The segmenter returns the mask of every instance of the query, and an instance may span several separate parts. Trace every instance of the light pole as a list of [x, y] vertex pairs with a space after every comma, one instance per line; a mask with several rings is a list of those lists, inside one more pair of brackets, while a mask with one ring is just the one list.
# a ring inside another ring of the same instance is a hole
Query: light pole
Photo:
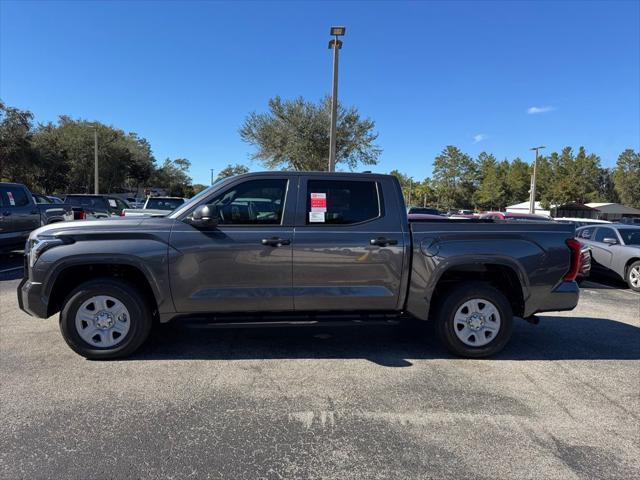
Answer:
[[535, 156], [534, 167], [531, 181], [530, 196], [530, 207], [529, 209], [531, 214], [535, 214], [535, 200], [536, 192], [537, 170], [537, 165], [539, 153], [539, 150], [545, 148], [545, 146], [537, 146], [539, 147], [534, 147], [529, 150], [535, 151]]
[[95, 126], [94, 129], [94, 177], [95, 175], [94, 184], [95, 182], [94, 189], [94, 194], [99, 194], [99, 179], [98, 156], [98, 137], [97, 126]]
[[331, 105], [330, 147], [329, 158], [329, 172], [334, 172], [336, 164], [336, 135], [337, 131], [338, 79], [338, 73], [339, 51], [342, 46], [342, 41], [337, 37], [345, 35], [346, 27], [342, 26], [332, 26], [329, 33], [334, 36], [334, 39], [330, 40], [328, 48], [333, 50], [333, 79]]
[[213, 185], [213, 180], [214, 170], [212, 167], [210, 170], [211, 174], [210, 186], [211, 185]]

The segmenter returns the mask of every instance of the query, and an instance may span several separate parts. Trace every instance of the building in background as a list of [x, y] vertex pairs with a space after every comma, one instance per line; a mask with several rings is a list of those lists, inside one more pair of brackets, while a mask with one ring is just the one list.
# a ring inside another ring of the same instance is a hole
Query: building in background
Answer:
[[635, 208], [615, 203], [589, 203], [585, 205], [599, 212], [598, 213], [597, 219], [612, 221], [613, 222], [618, 221], [624, 217], [631, 218], [640, 218], [640, 210]]

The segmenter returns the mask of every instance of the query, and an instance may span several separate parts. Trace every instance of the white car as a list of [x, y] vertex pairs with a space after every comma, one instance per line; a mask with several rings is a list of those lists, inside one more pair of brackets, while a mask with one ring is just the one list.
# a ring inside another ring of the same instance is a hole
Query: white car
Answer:
[[177, 197], [148, 197], [142, 208], [128, 209], [123, 210], [123, 216], [128, 217], [153, 216], [165, 216], [183, 204], [186, 200], [185, 198]]

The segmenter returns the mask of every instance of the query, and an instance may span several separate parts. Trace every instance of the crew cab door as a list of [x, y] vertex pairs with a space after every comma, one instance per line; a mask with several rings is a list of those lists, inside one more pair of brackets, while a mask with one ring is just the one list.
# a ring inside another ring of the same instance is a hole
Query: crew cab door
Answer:
[[377, 177], [338, 175], [329, 177], [325, 175], [302, 177], [299, 193], [293, 254], [293, 277], [295, 310], [337, 310], [394, 310], [399, 307], [405, 242], [400, 214], [406, 215], [396, 201], [399, 193], [392, 188], [392, 184]]
[[182, 216], [182, 221], [174, 226], [170, 239], [171, 252], [169, 266], [171, 290], [177, 312], [238, 312], [261, 311], [288, 311], [293, 309], [292, 284], [292, 249], [297, 177], [266, 175], [241, 178], [204, 198], [198, 205], [215, 205], [219, 212], [218, 225], [208, 228], [197, 228], [190, 223], [189, 218], [196, 206]]

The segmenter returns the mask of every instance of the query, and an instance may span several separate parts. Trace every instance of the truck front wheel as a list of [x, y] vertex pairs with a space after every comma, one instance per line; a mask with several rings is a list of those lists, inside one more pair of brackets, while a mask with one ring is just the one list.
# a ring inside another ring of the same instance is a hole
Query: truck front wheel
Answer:
[[459, 356], [471, 358], [480, 358], [490, 356], [502, 350], [509, 340], [512, 333], [513, 317], [512, 309], [505, 295], [490, 285], [479, 282], [470, 282], [454, 288], [445, 294], [439, 307], [436, 312], [437, 331], [440, 338], [449, 351]]
[[99, 278], [81, 284], [68, 295], [60, 315], [60, 328], [65, 341], [76, 353], [89, 359], [111, 359], [124, 357], [130, 355], [142, 345], [149, 335], [153, 323], [150, 309], [142, 294], [132, 285], [121, 280], [109, 278]]

